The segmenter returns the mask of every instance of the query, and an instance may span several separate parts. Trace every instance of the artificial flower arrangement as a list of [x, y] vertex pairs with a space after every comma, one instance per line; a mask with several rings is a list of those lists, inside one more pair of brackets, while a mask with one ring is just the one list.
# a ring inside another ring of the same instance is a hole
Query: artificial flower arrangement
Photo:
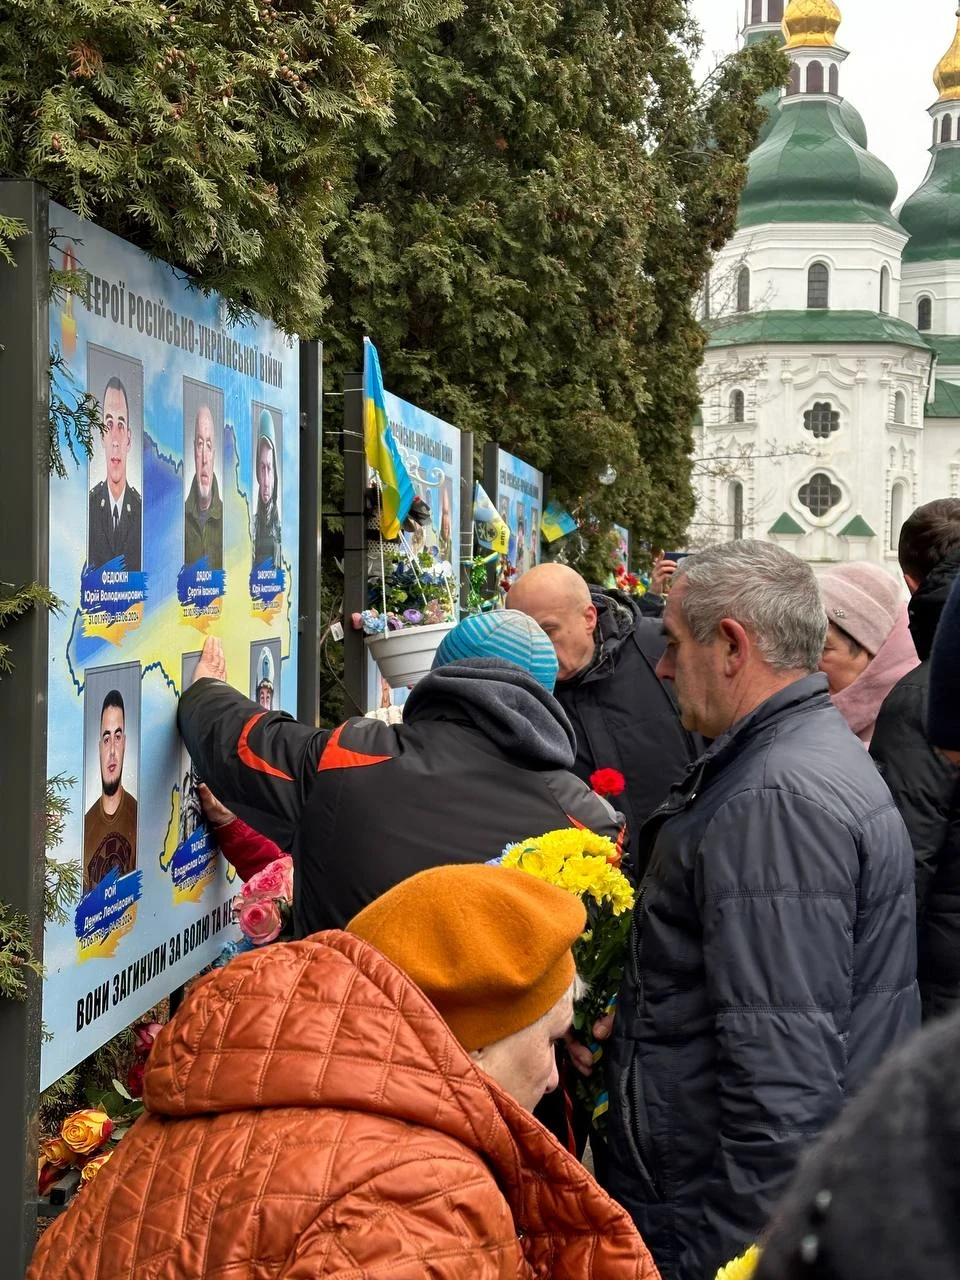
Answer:
[[248, 880], [232, 903], [233, 918], [250, 948], [262, 946], [278, 940], [284, 940], [292, 935], [293, 858], [285, 854], [271, 862]]
[[614, 568], [612, 585], [626, 594], [641, 595], [645, 594], [649, 588], [649, 581], [640, 575], [628, 572], [625, 565], [621, 563]]
[[[508, 846], [496, 862], [501, 866], [515, 867], [577, 895], [587, 911], [587, 928], [572, 948], [577, 972], [587, 985], [587, 993], [574, 1003], [574, 1030], [593, 1052], [595, 1065], [599, 1060], [603, 1049], [593, 1040], [592, 1029], [596, 1020], [612, 1010], [621, 983], [635, 897], [632, 885], [620, 868], [621, 853], [612, 840], [585, 829], [575, 828], [554, 831]], [[608, 1098], [602, 1072], [595, 1069], [589, 1078], [577, 1077], [577, 1092], [590, 1111], [594, 1130], [605, 1139]]]
[[38, 1195], [45, 1196], [72, 1168], [80, 1171], [79, 1187], [87, 1186], [113, 1155], [114, 1145], [123, 1138], [131, 1125], [143, 1112], [142, 1096], [144, 1066], [162, 1024], [152, 1021], [138, 1023], [132, 1028], [134, 1059], [128, 1070], [126, 1084], [117, 1079], [112, 1080], [112, 1088], [89, 1096], [92, 1106], [69, 1114], [62, 1122], [59, 1134], [41, 1141], [38, 1159]]
[[426, 547], [415, 553], [403, 545], [399, 547], [387, 546], [383, 547], [383, 573], [381, 577], [379, 556], [373, 557], [369, 579], [367, 609], [352, 616], [352, 626], [370, 636], [417, 626], [451, 623], [456, 620], [457, 584], [452, 563], [436, 558]]

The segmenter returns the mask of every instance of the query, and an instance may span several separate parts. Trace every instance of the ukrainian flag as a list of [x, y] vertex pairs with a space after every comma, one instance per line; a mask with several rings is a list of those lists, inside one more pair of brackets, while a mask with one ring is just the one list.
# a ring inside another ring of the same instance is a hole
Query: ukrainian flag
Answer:
[[383, 537], [389, 540], [397, 538], [415, 497], [413, 486], [402, 460], [388, 422], [383, 382], [377, 350], [368, 337], [364, 338], [363, 405], [365, 452], [368, 465], [377, 471], [380, 479], [382, 508], [381, 529]]

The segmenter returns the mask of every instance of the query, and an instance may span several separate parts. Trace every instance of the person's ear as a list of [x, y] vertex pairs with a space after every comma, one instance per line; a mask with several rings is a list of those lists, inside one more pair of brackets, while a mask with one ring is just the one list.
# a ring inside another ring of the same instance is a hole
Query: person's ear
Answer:
[[598, 615], [596, 606], [591, 602], [584, 610], [584, 618], [588, 627], [591, 632], [595, 629], [597, 622]]
[[921, 582], [909, 574], [905, 573], [903, 574], [905, 582], [911, 595], [916, 594], [921, 584]]
[[721, 641], [725, 674], [729, 676], [736, 675], [748, 660], [751, 648], [749, 636], [744, 627], [734, 619], [725, 618], [720, 621], [718, 629]]

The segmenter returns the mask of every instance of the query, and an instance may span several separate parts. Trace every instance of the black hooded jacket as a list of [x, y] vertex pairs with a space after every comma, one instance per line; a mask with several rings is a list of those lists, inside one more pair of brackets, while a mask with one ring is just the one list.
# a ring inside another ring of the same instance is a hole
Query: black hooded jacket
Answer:
[[684, 730], [669, 689], [654, 673], [665, 643], [658, 618], [643, 616], [634, 599], [619, 591], [590, 588], [598, 614], [596, 656], [588, 668], [573, 679], [557, 683], [555, 695], [569, 717], [575, 731], [577, 747], [573, 771], [586, 782], [597, 768], [615, 768], [626, 778], [626, 791], [613, 799], [627, 819], [627, 841], [632, 863], [639, 828], [666, 798], [671, 786], [679, 782], [703, 745]]
[[960, 573], [960, 549], [947, 557], [927, 575], [909, 604], [909, 624], [921, 665], [902, 678], [888, 695], [880, 711], [870, 749], [903, 816], [913, 844], [916, 872], [918, 931], [918, 974], [925, 1018], [937, 1016], [960, 1004], [960, 769], [944, 760], [929, 743], [925, 730], [930, 655], [937, 626], [953, 581]]
[[438, 864], [491, 861], [509, 843], [564, 827], [583, 826], [618, 841], [623, 818], [568, 770], [574, 759], [573, 730], [555, 699], [523, 669], [498, 659], [475, 659], [441, 667], [417, 683], [404, 708], [404, 723], [395, 726], [365, 717], [352, 718], [333, 731], [304, 726], [281, 711], [268, 712], [223, 682], [203, 679], [184, 691], [179, 704], [178, 726], [197, 771], [218, 798], [252, 826], [292, 852], [296, 869], [294, 915], [296, 937], [346, 925], [364, 906], [407, 877]]

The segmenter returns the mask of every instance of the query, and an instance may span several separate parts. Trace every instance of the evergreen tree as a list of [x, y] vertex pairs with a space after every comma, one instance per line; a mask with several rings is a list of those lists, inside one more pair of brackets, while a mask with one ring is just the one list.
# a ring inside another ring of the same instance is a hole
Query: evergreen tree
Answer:
[[195, 276], [199, 282], [267, 315], [291, 331], [316, 336], [325, 302], [325, 239], [345, 207], [344, 177], [354, 171], [353, 128], [363, 120], [386, 124], [393, 77], [389, 48], [456, 10], [454, 0], [301, 0], [7, 0], [0, 29], [0, 170], [7, 175], [37, 179], [62, 203]]
[[[703, 335], [690, 310], [714, 251], [732, 232], [747, 159], [763, 117], [759, 94], [785, 79], [786, 63], [770, 44], [748, 49], [724, 64], [703, 92], [690, 73], [698, 37], [681, 0], [518, 0], [507, 7], [493, 0], [467, 0], [463, 17], [400, 51], [394, 121], [386, 128], [368, 123], [361, 131], [361, 154], [350, 215], [331, 239], [329, 374], [332, 384], [357, 364], [363, 333], [377, 340], [389, 388], [485, 439], [495, 439], [551, 473], [556, 495], [579, 511], [629, 525], [635, 533], [661, 544], [681, 537], [693, 508], [688, 463]], [[595, 478], [608, 463], [618, 471], [617, 484], [605, 490]]]

